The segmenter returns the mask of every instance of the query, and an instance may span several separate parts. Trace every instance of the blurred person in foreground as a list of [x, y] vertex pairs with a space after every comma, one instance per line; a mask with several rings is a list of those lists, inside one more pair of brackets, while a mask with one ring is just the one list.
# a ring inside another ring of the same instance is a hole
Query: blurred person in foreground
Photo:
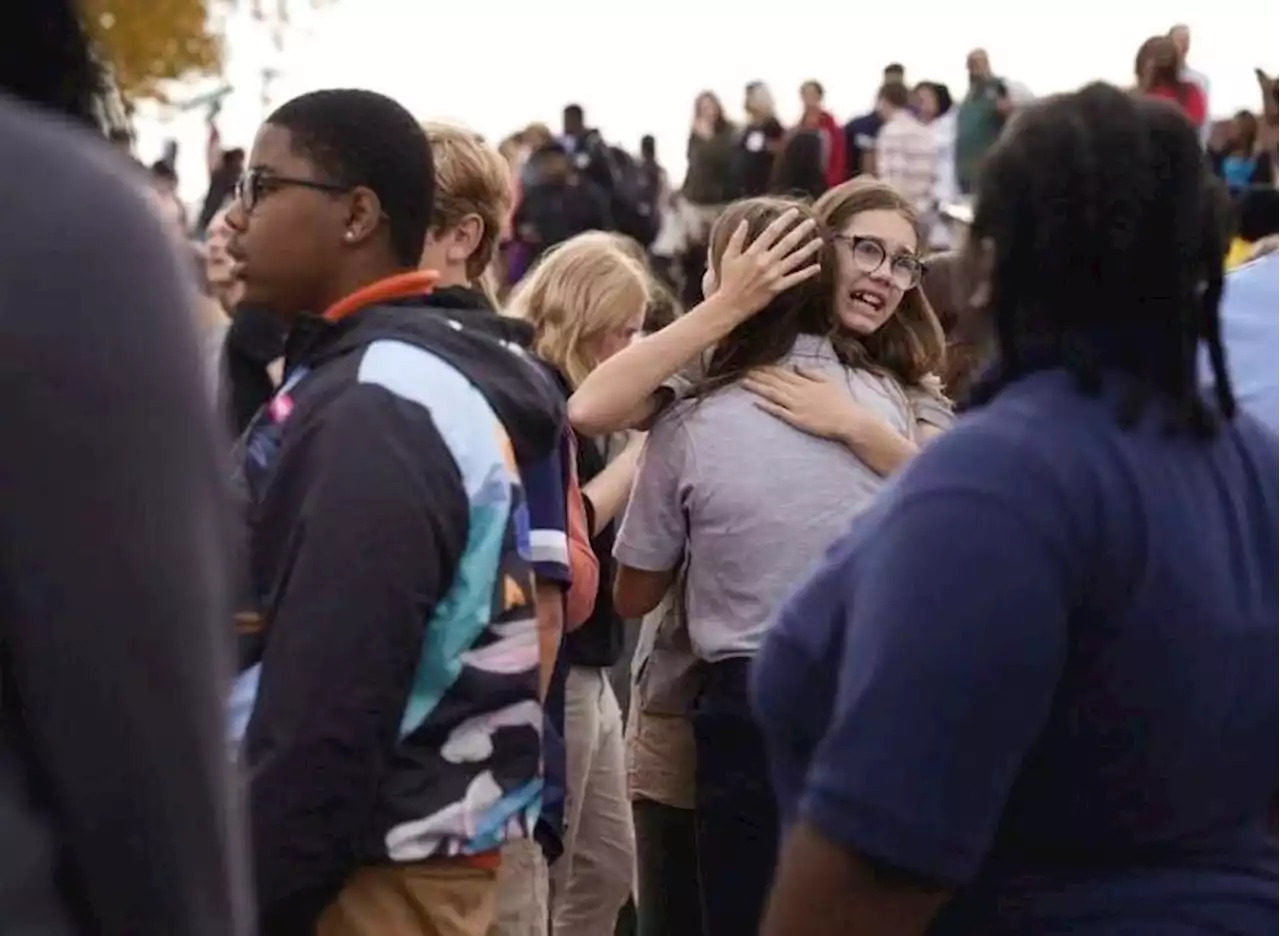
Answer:
[[[991, 153], [983, 173], [965, 263], [973, 294], [995, 338], [999, 358], [972, 391], [977, 408], [910, 462], [781, 609], [759, 656], [753, 689], [787, 834], [764, 927], [765, 936], [1073, 935], [1078, 936], [1263, 936], [1276, 931], [1277, 655], [1277, 452], [1275, 436], [1236, 408], [1219, 329], [1223, 237], [1199, 142], [1191, 126], [1170, 108], [1094, 83], [1028, 108]], [[1210, 393], [1202, 393], [1195, 354], [1201, 345], [1209, 358]], [[967, 533], [962, 551], [946, 540]]]
[[153, 933], [223, 936], [249, 934], [247, 860], [223, 737], [222, 701], [230, 672], [227, 546], [219, 449], [202, 384], [193, 326], [195, 295], [187, 268], [146, 197], [146, 182], [102, 137], [95, 118], [103, 83], [70, 0], [8, 0], [0, 15], [0, 197], [9, 223], [0, 262], [0, 407], [7, 443], [0, 471], [0, 772], [0, 927], [5, 933], [112, 936]]

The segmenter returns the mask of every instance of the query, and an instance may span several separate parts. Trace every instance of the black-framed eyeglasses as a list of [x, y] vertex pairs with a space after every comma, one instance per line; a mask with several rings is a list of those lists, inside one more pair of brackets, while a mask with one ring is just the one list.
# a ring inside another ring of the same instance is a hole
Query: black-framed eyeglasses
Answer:
[[848, 245], [855, 265], [863, 273], [872, 274], [878, 271], [884, 263], [889, 262], [890, 279], [895, 287], [904, 291], [914, 288], [918, 285], [927, 271], [927, 267], [923, 260], [913, 254], [898, 254], [891, 257], [885, 243], [876, 237], [838, 235], [834, 239]]
[[351, 190], [351, 186], [294, 177], [280, 176], [259, 168], [252, 168], [242, 174], [236, 185], [235, 194], [246, 212], [252, 212], [258, 203], [269, 193], [285, 187], [299, 187], [336, 194], [346, 193]]

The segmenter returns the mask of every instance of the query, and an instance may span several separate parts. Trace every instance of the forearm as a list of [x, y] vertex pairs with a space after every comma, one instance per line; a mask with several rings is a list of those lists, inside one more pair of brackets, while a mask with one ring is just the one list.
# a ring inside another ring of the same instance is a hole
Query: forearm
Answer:
[[557, 583], [539, 581], [536, 586], [536, 609], [538, 629], [539, 669], [539, 699], [546, 700], [563, 636], [563, 592]]
[[569, 418], [577, 430], [588, 435], [598, 435], [644, 425], [656, 412], [655, 394], [664, 382], [704, 351], [725, 337], [738, 323], [733, 311], [714, 295], [667, 327], [642, 339], [600, 364], [583, 382], [568, 403]]
[[628, 448], [615, 458], [604, 470], [584, 486], [582, 491], [584, 499], [590, 502], [592, 523], [591, 536], [596, 536], [616, 518], [626, 504], [636, 472], [636, 458]]
[[803, 820], [796, 826], [783, 845], [776, 876], [761, 929], [762, 936], [789, 936], [794, 933], [804, 933], [808, 936], [841, 936], [848, 933], [873, 933], [882, 936], [922, 936], [947, 898], [947, 891], [899, 873], [885, 873], [866, 860], [828, 839]]

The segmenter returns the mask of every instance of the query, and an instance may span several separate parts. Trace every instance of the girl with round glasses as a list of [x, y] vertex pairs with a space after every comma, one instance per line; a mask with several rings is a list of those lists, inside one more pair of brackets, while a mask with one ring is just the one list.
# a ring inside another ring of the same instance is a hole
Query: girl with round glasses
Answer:
[[[893, 187], [860, 177], [828, 191], [813, 206], [818, 231], [832, 245], [824, 277], [832, 284], [818, 315], [826, 322], [825, 346], [837, 369], [771, 365], [757, 368], [745, 377], [742, 384], [758, 397], [758, 406], [804, 432], [843, 444], [879, 478], [889, 475], [916, 452], [922, 443], [951, 424], [950, 405], [937, 378], [944, 363], [944, 334], [920, 286], [928, 268], [922, 258], [918, 216]], [[716, 277], [709, 271], [703, 290], [710, 298], [663, 331], [638, 342], [600, 367], [582, 383], [570, 403], [570, 417], [580, 430], [594, 435], [647, 424], [676, 398], [684, 395], [712, 349], [757, 312], [756, 306], [716, 295]]]
[[[593, 433], [621, 424], [654, 423], [615, 547], [615, 606], [624, 617], [640, 617], [656, 608], [687, 569], [679, 594], [695, 681], [687, 720], [693, 735], [693, 802], [704, 934], [712, 936], [755, 932], [776, 855], [778, 823], [761, 737], [747, 703], [747, 672], [779, 606], [800, 576], [878, 495], [887, 475], [950, 422], [950, 411], [931, 376], [942, 359], [942, 332], [921, 292], [915, 216], [892, 187], [860, 181], [838, 187], [812, 207], [779, 199], [751, 199], [730, 204], [712, 231], [704, 292], [712, 298], [669, 327], [624, 349], [585, 378], [570, 404], [570, 418]], [[689, 756], [673, 745], [671, 759]], [[608, 379], [591, 383], [607, 367]]]

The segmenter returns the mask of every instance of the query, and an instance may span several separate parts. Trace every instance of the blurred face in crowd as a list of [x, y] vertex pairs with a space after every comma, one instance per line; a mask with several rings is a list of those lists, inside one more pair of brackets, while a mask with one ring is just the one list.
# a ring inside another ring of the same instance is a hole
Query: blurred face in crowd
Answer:
[[1140, 84], [1146, 86], [1152, 84], [1169, 84], [1177, 81], [1181, 66], [1181, 57], [1173, 40], [1165, 37], [1154, 38], [1145, 48], [1144, 54], [1140, 56]]
[[800, 92], [802, 104], [806, 111], [810, 112], [820, 110], [823, 102], [823, 95], [819, 86], [813, 82], [807, 82], [801, 86]]
[[1189, 52], [1191, 39], [1189, 27], [1182, 25], [1177, 25], [1170, 32], [1169, 37], [1173, 42], [1180, 56], [1185, 58]]
[[542, 180], [550, 182], [566, 182], [572, 177], [572, 165], [567, 155], [558, 151], [544, 151], [537, 159], [537, 164], [538, 177]]
[[1230, 138], [1233, 143], [1240, 144], [1252, 143], [1257, 133], [1257, 119], [1250, 111], [1240, 111], [1232, 119], [1229, 124], [1230, 132]]
[[149, 190], [149, 200], [160, 219], [167, 233], [177, 242], [185, 244], [187, 240], [187, 233], [185, 225], [185, 211], [175, 193], [162, 187], [153, 185]]
[[940, 110], [939, 100], [934, 88], [925, 82], [917, 85], [913, 93], [915, 108], [920, 118], [927, 122], [936, 119]]
[[589, 350], [589, 354], [596, 367], [628, 346], [642, 333], [644, 327], [646, 307], [640, 304], [636, 309], [633, 315], [615, 327], [605, 330], [592, 338]]
[[762, 83], [755, 83], [747, 87], [744, 110], [755, 118], [762, 119], [773, 115], [774, 105], [771, 94], [767, 86]]
[[585, 131], [585, 116], [582, 110], [574, 104], [565, 108], [562, 115], [562, 128], [565, 136], [581, 136]]
[[695, 106], [695, 118], [711, 126], [715, 125], [722, 119], [722, 109], [716, 98], [708, 93], [702, 93], [697, 99]]
[[837, 235], [837, 273], [833, 306], [841, 326], [865, 337], [875, 332], [895, 314], [905, 293], [919, 284], [923, 269], [918, 253], [919, 243], [914, 225], [897, 210], [877, 209], [860, 212], [853, 216]]
[[971, 81], [977, 81], [989, 78], [991, 74], [991, 69], [987, 53], [981, 49], [975, 49], [968, 55], [966, 65]]
[[226, 221], [228, 208], [217, 213], [209, 224], [206, 234], [205, 249], [206, 278], [212, 293], [228, 311], [237, 305], [242, 291], [242, 286], [235, 276], [235, 264], [227, 249], [230, 241], [232, 232]]

